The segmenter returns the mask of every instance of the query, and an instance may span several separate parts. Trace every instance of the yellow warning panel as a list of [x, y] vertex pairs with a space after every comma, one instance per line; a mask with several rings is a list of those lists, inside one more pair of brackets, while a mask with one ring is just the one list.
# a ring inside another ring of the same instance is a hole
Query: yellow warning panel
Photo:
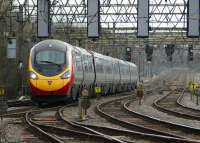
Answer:
[[0, 96], [4, 96], [5, 94], [5, 92], [4, 88], [0, 88]]
[[193, 91], [197, 89], [198, 87], [198, 83], [192, 82], [190, 84], [190, 90]]
[[95, 87], [95, 93], [98, 93], [96, 94], [101, 93], [101, 87]]

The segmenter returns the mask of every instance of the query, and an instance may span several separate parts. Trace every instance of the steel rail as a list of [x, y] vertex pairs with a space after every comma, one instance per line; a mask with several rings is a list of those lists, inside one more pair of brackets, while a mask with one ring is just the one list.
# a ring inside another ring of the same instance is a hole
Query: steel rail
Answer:
[[31, 121], [31, 112], [27, 112], [29, 113], [26, 113], [25, 118], [26, 123], [32, 128], [30, 129], [34, 131], [35, 134], [36, 132], [40, 139], [41, 138], [43, 140], [48, 141], [46, 142], [59, 143], [64, 143], [63, 141], [57, 138], [46, 132], [40, 128], [34, 123]]
[[31, 122], [34, 122], [34, 124], [35, 124], [40, 128], [45, 131], [51, 134], [53, 134], [51, 133], [58, 135], [63, 137], [61, 137], [55, 136], [61, 140], [64, 140], [63, 136], [68, 136], [77, 138], [82, 139], [92, 140], [100, 142], [108, 142], [111, 140], [107, 140], [101, 136], [95, 134], [87, 133], [89, 132], [78, 131], [70, 129], [59, 127], [49, 125], [45, 125], [42, 123], [35, 122], [31, 119]]
[[108, 127], [104, 127], [96, 125], [91, 125], [79, 123], [81, 125], [98, 131], [110, 133], [115, 133], [121, 135], [126, 135], [130, 136], [130, 135], [135, 137], [137, 136], [139, 138], [147, 139], [152, 141], [161, 142], [159, 141], [165, 142], [169, 142], [169, 141], [173, 142], [177, 142], [192, 143], [200, 143], [200, 141], [189, 139], [184, 139], [172, 137], [159, 135], [144, 133], [128, 130], [114, 128]]
[[175, 99], [170, 99], [170, 102], [174, 102], [173, 106], [173, 109], [169, 109], [172, 108], [172, 105], [170, 103], [170, 107], [162, 107], [164, 106], [159, 103], [164, 102], [166, 101], [164, 100], [172, 94], [174, 93], [171, 93], [154, 101], [153, 106], [155, 108], [160, 111], [173, 115], [183, 118], [190, 119], [200, 120], [200, 111], [196, 109], [197, 110], [190, 108], [189, 108], [185, 106], [180, 103], [183, 96], [185, 92], [185, 91], [184, 89], [176, 99], [176, 97], [174, 94], [173, 98]]
[[32, 106], [33, 104], [31, 100], [8, 100], [7, 105], [8, 103], [8, 107], [14, 107], [27, 106]]
[[197, 129], [195, 129], [191, 131], [191, 128], [188, 129], [186, 126], [177, 124], [167, 121], [163, 120], [147, 115], [145, 115], [136, 111], [130, 109], [129, 106], [131, 103], [131, 101], [129, 101], [125, 103], [124, 102], [123, 109], [131, 115], [133, 116], [137, 116], [141, 118], [146, 118], [146, 119], [151, 121], [153, 125], [154, 124], [161, 124], [167, 127], [169, 127], [169, 130], [166, 132], [170, 132], [175, 134], [180, 137], [179, 138], [177, 141], [181, 138], [183, 138], [189, 141], [190, 143], [190, 141], [195, 142], [200, 142], [200, 141], [197, 141], [197, 139], [194, 139], [190, 137], [194, 135], [189, 134], [189, 131], [191, 134], [191, 132], [198, 137], [199, 135], [199, 133], [200, 129], [197, 133], [196, 130]]
[[68, 120], [69, 119], [66, 119], [63, 113], [63, 111], [65, 107], [61, 108], [60, 108], [58, 112], [58, 114], [61, 120], [63, 120], [63, 121], [77, 129], [85, 130], [85, 131], [98, 135], [107, 140], [110, 142], [117, 143], [123, 143], [125, 142], [114, 137], [112, 137], [102, 133], [89, 128], [82, 125], [77, 124], [77, 122], [73, 122]]
[[[122, 99], [126, 99], [127, 97], [123, 98], [121, 98], [117, 99], [102, 103], [102, 104], [97, 105], [96, 111], [97, 113], [98, 114], [103, 117], [109, 121], [110, 121], [114, 123], [127, 128], [128, 129], [140, 132], [152, 134], [168, 136], [173, 137], [175, 137], [179, 138], [179, 136], [169, 133], [168, 133], [158, 130], [153, 129], [149, 127], [145, 127], [141, 125], [138, 125], [142, 122], [141, 118], [135, 118], [134, 117], [134, 122], [129, 122], [114, 116], [109, 114], [102, 110], [103, 106], [104, 106], [113, 102], [121, 101]], [[120, 110], [115, 111], [118, 112], [123, 112], [125, 120], [126, 119], [128, 118], [132, 119], [133, 117], [127, 113], [120, 109]], [[138, 123], [137, 124], [137, 119], [138, 119]]]
[[[56, 111], [57, 115], [59, 115], [59, 113], [58, 112], [63, 108], [59, 106], [59, 107], [45, 109], [26, 113], [26, 121], [33, 130], [38, 134], [40, 138], [44, 139], [49, 142], [62, 143], [64, 143], [64, 140], [67, 139], [62, 137], [65, 136], [70, 137], [72, 136], [77, 138], [80, 139], [94, 140], [100, 142], [106, 142], [121, 143], [125, 143], [121, 141], [116, 139], [115, 140], [101, 135], [95, 134], [92, 132], [81, 127], [77, 130], [77, 129], [75, 130], [70, 128], [70, 129], [63, 126], [64, 127], [58, 127], [55, 125], [46, 125], [45, 122], [40, 119], [40, 120], [35, 121], [32, 117], [36, 114], [40, 113], [47, 110], [57, 109], [59, 111]], [[58, 117], [61, 118], [62, 118], [63, 115], [62, 115]], [[69, 105], [68, 105], [64, 107], [69, 107]], [[84, 130], [82, 131], [79, 130]]]

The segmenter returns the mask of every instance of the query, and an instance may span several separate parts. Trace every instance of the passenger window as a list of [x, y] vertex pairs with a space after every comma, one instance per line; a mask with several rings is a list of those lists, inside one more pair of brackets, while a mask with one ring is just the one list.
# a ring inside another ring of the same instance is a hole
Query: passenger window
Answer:
[[96, 65], [96, 71], [97, 73], [101, 73], [102, 69], [102, 64], [100, 59], [98, 58], [95, 59], [95, 65], [96, 63], [95, 67]]
[[76, 63], [77, 67], [78, 68], [76, 68], [78, 72], [81, 71], [82, 71], [82, 66], [80, 58]]
[[87, 56], [83, 55], [83, 66], [85, 71], [88, 71], [87, 62]]
[[78, 71], [82, 71], [82, 65], [81, 60], [81, 56], [78, 52], [74, 52], [73, 56], [73, 60], [75, 71], [80, 72]]
[[93, 72], [93, 60], [91, 56], [90, 59], [89, 65], [91, 66], [89, 66], [90, 72]]

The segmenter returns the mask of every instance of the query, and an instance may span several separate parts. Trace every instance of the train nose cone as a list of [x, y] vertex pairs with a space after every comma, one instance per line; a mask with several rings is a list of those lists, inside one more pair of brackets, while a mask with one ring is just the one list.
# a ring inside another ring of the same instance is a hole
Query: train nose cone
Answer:
[[36, 85], [38, 89], [45, 91], [55, 91], [61, 89], [64, 85], [63, 80], [59, 79], [61, 80], [37, 80], [37, 84]]

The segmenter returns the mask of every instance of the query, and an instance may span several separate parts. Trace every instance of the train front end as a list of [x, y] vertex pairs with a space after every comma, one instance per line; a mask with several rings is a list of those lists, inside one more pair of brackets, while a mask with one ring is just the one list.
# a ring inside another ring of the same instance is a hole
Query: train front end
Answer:
[[68, 48], [66, 43], [56, 40], [46, 40], [39, 43], [32, 48], [30, 53], [29, 62], [29, 84], [31, 89], [32, 95], [32, 100], [38, 102], [52, 102], [66, 99], [71, 86], [73, 83], [73, 70], [71, 64], [70, 58], [71, 56]]

